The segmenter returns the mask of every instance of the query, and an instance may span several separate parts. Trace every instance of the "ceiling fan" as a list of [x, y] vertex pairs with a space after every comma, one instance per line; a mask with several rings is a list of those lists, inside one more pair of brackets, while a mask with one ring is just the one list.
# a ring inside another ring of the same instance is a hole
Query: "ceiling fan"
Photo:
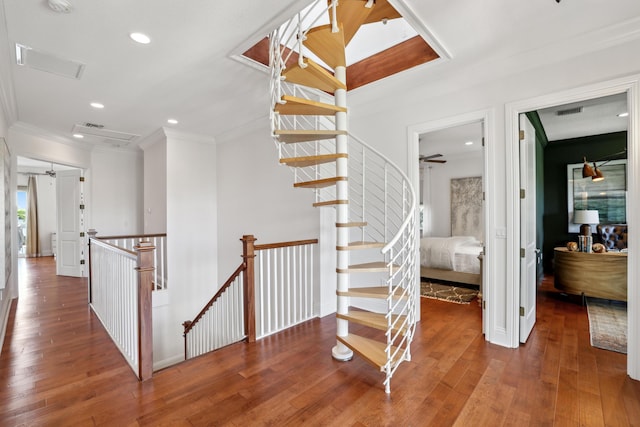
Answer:
[[422, 162], [442, 163], [446, 163], [447, 161], [443, 159], [436, 159], [444, 156], [441, 154], [432, 154], [434, 155], [424, 156], [420, 156], [419, 159]]

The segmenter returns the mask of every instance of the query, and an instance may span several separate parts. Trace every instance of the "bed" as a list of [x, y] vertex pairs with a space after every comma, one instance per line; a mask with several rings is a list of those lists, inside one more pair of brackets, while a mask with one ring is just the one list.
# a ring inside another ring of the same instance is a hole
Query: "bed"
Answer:
[[483, 249], [482, 243], [473, 236], [454, 236], [452, 237], [426, 237], [421, 239], [420, 246], [421, 277], [426, 278], [481, 286], [481, 268], [479, 256]]

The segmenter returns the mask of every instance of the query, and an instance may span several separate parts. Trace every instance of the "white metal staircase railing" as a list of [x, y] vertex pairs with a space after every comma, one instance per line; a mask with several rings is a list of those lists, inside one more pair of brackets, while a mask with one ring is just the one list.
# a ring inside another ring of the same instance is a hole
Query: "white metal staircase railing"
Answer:
[[[317, 196], [315, 206], [335, 205], [337, 210], [338, 308], [337, 344], [333, 354], [340, 360], [338, 347], [355, 352], [385, 373], [385, 390], [389, 394], [391, 377], [402, 361], [410, 360], [410, 348], [415, 326], [416, 271], [415, 194], [406, 175], [386, 157], [360, 139], [347, 132], [346, 94], [344, 53], [345, 41], [366, 21], [369, 11], [359, 8], [372, 7], [392, 7], [386, 2], [375, 3], [351, 0], [332, 1], [318, 0], [270, 34], [270, 59], [271, 129], [279, 154], [280, 162], [294, 168], [294, 187], [313, 188]], [[348, 332], [351, 322], [382, 330], [377, 339], [365, 338]], [[353, 298], [363, 302], [359, 311], [350, 306]], [[383, 311], [378, 309], [375, 300], [385, 302]]]

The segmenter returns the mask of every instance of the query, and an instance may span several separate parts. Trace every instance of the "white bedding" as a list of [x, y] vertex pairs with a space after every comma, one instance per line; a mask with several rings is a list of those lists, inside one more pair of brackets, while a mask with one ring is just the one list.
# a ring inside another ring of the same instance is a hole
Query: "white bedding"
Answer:
[[420, 248], [420, 255], [421, 265], [425, 267], [456, 271], [476, 274], [480, 274], [480, 264], [478, 256], [482, 250], [482, 243], [471, 236], [455, 236], [453, 237], [429, 237], [421, 239]]

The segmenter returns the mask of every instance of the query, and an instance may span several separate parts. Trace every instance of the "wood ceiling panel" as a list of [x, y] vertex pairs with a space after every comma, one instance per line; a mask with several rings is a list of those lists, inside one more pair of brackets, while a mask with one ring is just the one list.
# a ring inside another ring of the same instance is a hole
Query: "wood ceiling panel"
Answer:
[[439, 57], [435, 51], [418, 35], [408, 40], [363, 60], [351, 65], [347, 69], [347, 88], [351, 90], [419, 65], [432, 61]]

